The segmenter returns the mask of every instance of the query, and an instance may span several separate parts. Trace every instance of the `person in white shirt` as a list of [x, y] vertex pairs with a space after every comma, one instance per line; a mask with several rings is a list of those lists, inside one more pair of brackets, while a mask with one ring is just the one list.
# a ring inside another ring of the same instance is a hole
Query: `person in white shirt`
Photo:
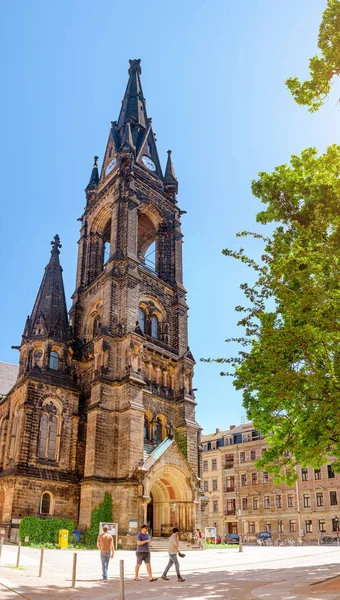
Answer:
[[168, 581], [169, 579], [167, 576], [167, 574], [172, 565], [176, 565], [175, 566], [177, 577], [179, 582], [183, 582], [186, 580], [181, 577], [178, 558], [177, 559], [177, 554], [181, 555], [179, 548], [179, 532], [178, 528], [173, 528], [173, 532], [169, 539], [168, 545], [169, 561], [162, 575], [162, 580]]

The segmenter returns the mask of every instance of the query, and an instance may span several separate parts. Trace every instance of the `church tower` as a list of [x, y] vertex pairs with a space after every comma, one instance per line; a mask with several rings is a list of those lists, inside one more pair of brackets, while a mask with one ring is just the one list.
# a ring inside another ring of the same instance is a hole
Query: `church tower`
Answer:
[[119, 535], [123, 547], [133, 543], [137, 525], [147, 522], [155, 535], [167, 535], [172, 526], [191, 531], [200, 524], [200, 428], [195, 418], [195, 400], [192, 381], [195, 362], [188, 345], [186, 292], [183, 286], [181, 214], [177, 201], [178, 184], [170, 150], [163, 175], [151, 120], [148, 116], [140, 79], [140, 60], [131, 60], [128, 81], [118, 120], [112, 122], [101, 170], [96, 155], [86, 191], [86, 206], [81, 219], [76, 284], [69, 321], [59, 258], [61, 245], [58, 235], [53, 240], [51, 253], [31, 315], [27, 319], [21, 343], [18, 380], [5, 399], [0, 401], [0, 521], [18, 519], [26, 515], [65, 517], [73, 519], [82, 529], [90, 526], [92, 512], [108, 493], [112, 495], [114, 520], [119, 524]]
[[178, 184], [169, 150], [164, 177], [159, 159], [151, 120], [148, 116], [140, 79], [141, 71], [140, 60], [130, 60], [129, 78], [118, 120], [112, 122], [100, 176], [96, 156], [86, 194], [86, 207], [83, 215], [79, 246], [76, 288], [70, 313], [74, 339], [74, 357], [80, 365], [80, 383], [86, 398], [87, 426], [84, 477], [81, 483], [80, 526], [89, 525], [91, 512], [108, 490], [112, 493], [114, 514], [123, 530], [128, 531], [130, 522], [148, 520], [156, 536], [164, 532], [165, 524], [175, 524], [190, 530], [195, 524], [199, 484], [199, 426], [195, 419], [195, 401], [192, 382], [194, 360], [188, 346], [186, 294], [182, 278], [182, 255], [181, 212], [177, 203]]

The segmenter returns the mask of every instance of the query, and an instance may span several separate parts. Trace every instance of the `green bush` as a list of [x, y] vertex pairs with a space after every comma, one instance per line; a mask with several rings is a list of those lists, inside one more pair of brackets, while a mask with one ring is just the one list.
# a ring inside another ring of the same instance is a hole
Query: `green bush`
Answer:
[[106, 492], [104, 496], [103, 502], [96, 508], [92, 511], [91, 522], [91, 526], [85, 533], [85, 542], [87, 546], [94, 548], [96, 547], [97, 540], [99, 532], [99, 526], [100, 522], [112, 522], [113, 517], [112, 512], [112, 498], [110, 494]]
[[73, 521], [65, 519], [41, 519], [37, 517], [26, 516], [21, 520], [19, 528], [19, 537], [21, 542], [25, 544], [25, 537], [29, 537], [28, 545], [33, 544], [41, 544], [47, 547], [50, 545], [54, 546], [58, 544], [59, 536], [59, 529], [67, 529], [69, 532], [69, 539], [75, 527]]

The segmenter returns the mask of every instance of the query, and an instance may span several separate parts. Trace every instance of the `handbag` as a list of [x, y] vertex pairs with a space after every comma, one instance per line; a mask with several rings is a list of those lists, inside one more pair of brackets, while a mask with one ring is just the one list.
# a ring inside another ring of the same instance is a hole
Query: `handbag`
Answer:
[[187, 555], [186, 554], [179, 552], [178, 551], [178, 556], [182, 558], [183, 558]]

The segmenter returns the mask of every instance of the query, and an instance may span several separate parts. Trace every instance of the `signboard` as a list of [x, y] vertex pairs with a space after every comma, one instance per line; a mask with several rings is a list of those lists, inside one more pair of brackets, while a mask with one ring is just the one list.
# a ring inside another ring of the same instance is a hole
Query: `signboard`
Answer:
[[118, 524], [116, 523], [100, 522], [99, 529], [99, 534], [103, 534], [103, 527], [105, 524], [108, 528], [108, 532], [111, 536], [116, 538], [115, 543], [115, 549], [117, 549], [118, 543]]
[[205, 537], [206, 541], [208, 539], [214, 538], [215, 541], [214, 542], [216, 546], [216, 527], [205, 527]]

